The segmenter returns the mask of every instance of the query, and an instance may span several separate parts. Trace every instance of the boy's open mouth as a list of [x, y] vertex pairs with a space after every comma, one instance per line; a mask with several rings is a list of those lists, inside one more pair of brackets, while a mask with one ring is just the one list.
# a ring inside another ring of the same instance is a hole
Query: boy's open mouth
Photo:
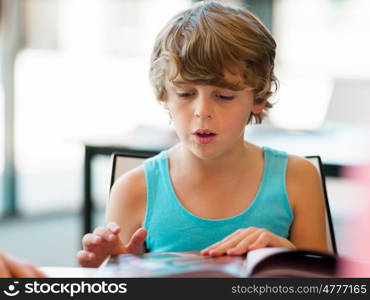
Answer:
[[199, 129], [193, 133], [196, 137], [197, 141], [201, 144], [205, 144], [209, 143], [214, 140], [217, 135], [216, 133], [210, 130], [206, 129]]
[[217, 134], [212, 131], [207, 129], [200, 129], [198, 130], [194, 133], [194, 134], [201, 137], [207, 137], [216, 135]]
[[198, 136], [205, 137], [216, 135], [213, 133], [196, 133]]

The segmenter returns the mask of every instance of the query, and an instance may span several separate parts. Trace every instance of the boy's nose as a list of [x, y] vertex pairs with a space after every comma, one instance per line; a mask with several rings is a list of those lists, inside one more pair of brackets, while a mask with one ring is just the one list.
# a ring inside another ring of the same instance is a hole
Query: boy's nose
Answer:
[[210, 101], [206, 99], [200, 99], [197, 104], [194, 110], [194, 116], [198, 118], [210, 119], [214, 118], [214, 114], [212, 106], [212, 104], [208, 102]]
[[[204, 118], [208, 119], [212, 119], [214, 117], [210, 114], [206, 114], [205, 116], [204, 114]], [[203, 117], [203, 115], [199, 113], [196, 112], [194, 113], [195, 117], [199, 118]]]

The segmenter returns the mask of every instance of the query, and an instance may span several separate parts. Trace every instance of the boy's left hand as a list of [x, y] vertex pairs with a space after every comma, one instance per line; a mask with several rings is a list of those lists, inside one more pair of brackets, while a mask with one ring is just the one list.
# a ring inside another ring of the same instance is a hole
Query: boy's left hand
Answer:
[[218, 256], [226, 254], [229, 255], [241, 255], [251, 250], [266, 247], [286, 247], [290, 248], [295, 249], [295, 246], [288, 240], [280, 236], [274, 234], [263, 228], [249, 227], [247, 228], [239, 229], [219, 242], [216, 243], [201, 251], [202, 255]]

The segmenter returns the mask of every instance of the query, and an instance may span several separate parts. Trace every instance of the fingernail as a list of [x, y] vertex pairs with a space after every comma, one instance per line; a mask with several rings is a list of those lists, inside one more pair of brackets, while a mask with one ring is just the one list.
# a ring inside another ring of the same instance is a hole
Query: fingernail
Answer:
[[88, 255], [88, 259], [93, 259], [93, 255], [94, 257], [93, 253], [89, 253]]
[[93, 243], [98, 243], [100, 240], [101, 239], [97, 236], [96, 235], [93, 239]]
[[111, 224], [108, 224], [108, 226], [111, 231], [115, 231], [115, 230], [119, 229], [119, 226], [113, 223], [109, 223]]
[[110, 241], [114, 241], [112, 240], [116, 237], [112, 234], [109, 234], [108, 238], [106, 238]]

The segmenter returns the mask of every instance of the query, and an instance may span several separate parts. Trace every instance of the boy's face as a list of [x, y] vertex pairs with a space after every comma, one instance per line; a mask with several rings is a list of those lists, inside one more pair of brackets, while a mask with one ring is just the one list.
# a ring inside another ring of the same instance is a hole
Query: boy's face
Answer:
[[[251, 113], [258, 114], [263, 110], [265, 103], [259, 104], [254, 104], [254, 93], [252, 89], [248, 87], [240, 91], [236, 91], [209, 85], [197, 85], [185, 82], [178, 77], [172, 82], [166, 81], [166, 93], [165, 106], [169, 111], [172, 118], [175, 129], [180, 140], [191, 152], [200, 158], [207, 159], [212, 159], [220, 156], [244, 144], [244, 130]], [[235, 75], [225, 71], [225, 79], [232, 82], [236, 79]]]

